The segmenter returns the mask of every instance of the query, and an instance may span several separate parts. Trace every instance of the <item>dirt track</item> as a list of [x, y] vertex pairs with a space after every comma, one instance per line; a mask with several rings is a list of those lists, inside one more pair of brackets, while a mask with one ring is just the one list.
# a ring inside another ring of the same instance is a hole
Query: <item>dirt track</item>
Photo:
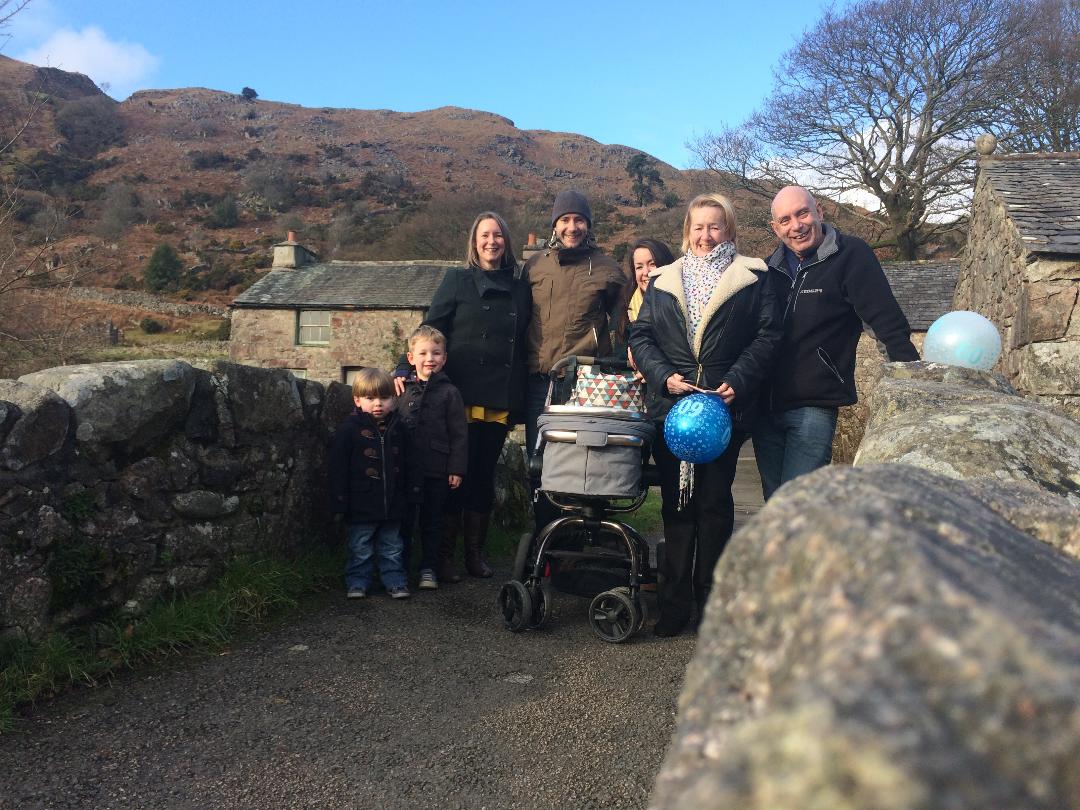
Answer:
[[[511, 634], [502, 627], [494, 597], [508, 570], [504, 565], [493, 580], [473, 580], [397, 603], [381, 595], [349, 604], [336, 593], [308, 605], [302, 615], [216, 657], [177, 663], [160, 672], [126, 675], [109, 687], [71, 694], [38, 712], [15, 732], [0, 738], [0, 808], [244, 807], [471, 808], [643, 808], [674, 728], [676, 700], [696, 639], [689, 635], [659, 640], [646, 629], [627, 645], [608, 645], [593, 637], [586, 618], [587, 600], [557, 593], [552, 622], [542, 631]], [[736, 487], [739, 523], [761, 503], [748, 451]]]

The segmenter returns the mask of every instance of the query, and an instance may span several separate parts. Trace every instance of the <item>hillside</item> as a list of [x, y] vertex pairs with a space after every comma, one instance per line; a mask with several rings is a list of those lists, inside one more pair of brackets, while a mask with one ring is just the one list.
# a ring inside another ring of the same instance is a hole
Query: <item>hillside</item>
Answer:
[[[477, 211], [492, 206], [507, 216], [519, 245], [530, 231], [546, 237], [550, 201], [561, 188], [577, 187], [591, 197], [600, 243], [618, 255], [636, 235], [655, 235], [677, 243], [683, 204], [695, 192], [718, 179], [652, 162], [663, 187], [654, 184], [655, 202], [639, 207], [625, 164], [640, 151], [570, 133], [518, 129], [511, 120], [492, 113], [448, 107], [416, 113], [304, 107], [200, 88], [140, 91], [122, 103], [112, 101], [82, 75], [35, 67], [0, 56], [0, 96], [8, 113], [0, 128], [10, 137], [27, 117], [31, 122], [11, 149], [0, 158], [0, 174], [22, 188], [17, 229], [29, 247], [45, 245], [61, 261], [82, 266], [84, 284], [139, 287], [148, 256], [159, 243], [175, 246], [188, 273], [179, 283], [189, 296], [223, 303], [268, 263], [268, 247], [293, 229], [324, 258], [458, 258], [469, 222]], [[770, 243], [763, 200], [734, 193], [741, 218], [741, 248], [758, 253]]]

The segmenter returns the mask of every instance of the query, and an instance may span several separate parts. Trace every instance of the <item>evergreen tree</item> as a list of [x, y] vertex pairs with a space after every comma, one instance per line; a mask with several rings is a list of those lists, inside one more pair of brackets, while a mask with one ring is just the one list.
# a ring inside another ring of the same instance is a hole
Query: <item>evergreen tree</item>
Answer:
[[152, 291], [157, 292], [176, 288], [180, 280], [181, 262], [174, 248], [166, 243], [162, 243], [155, 248], [144, 270], [144, 281], [147, 288]]

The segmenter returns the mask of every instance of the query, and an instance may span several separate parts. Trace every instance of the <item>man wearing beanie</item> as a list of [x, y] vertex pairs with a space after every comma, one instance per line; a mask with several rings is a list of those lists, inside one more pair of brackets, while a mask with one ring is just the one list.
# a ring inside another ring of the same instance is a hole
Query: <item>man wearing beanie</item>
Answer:
[[558, 194], [554, 202], [551, 218], [553, 233], [547, 249], [532, 257], [525, 265], [524, 272], [531, 284], [533, 304], [528, 343], [527, 446], [530, 454], [535, 451], [537, 434], [536, 421], [543, 409], [548, 386], [548, 372], [558, 360], [571, 355], [609, 356], [611, 349], [608, 323], [615, 317], [628, 278], [620, 266], [597, 247], [592, 232], [592, 214], [587, 200], [579, 191], [567, 190]]

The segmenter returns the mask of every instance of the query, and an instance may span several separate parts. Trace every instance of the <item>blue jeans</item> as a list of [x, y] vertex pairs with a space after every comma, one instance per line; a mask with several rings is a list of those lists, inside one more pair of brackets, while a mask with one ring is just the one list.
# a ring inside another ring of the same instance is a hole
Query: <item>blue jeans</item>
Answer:
[[780, 412], [761, 414], [751, 434], [764, 497], [767, 501], [780, 486], [796, 477], [829, 464], [832, 456], [832, 445], [837, 419], [837, 408], [803, 407]]
[[400, 532], [399, 522], [395, 520], [370, 523], [359, 523], [347, 525], [347, 535], [349, 555], [345, 570], [346, 587], [350, 590], [358, 588], [366, 589], [370, 587], [374, 567], [377, 562], [381, 583], [388, 589], [406, 586], [406, 577], [402, 562], [403, 544]]

